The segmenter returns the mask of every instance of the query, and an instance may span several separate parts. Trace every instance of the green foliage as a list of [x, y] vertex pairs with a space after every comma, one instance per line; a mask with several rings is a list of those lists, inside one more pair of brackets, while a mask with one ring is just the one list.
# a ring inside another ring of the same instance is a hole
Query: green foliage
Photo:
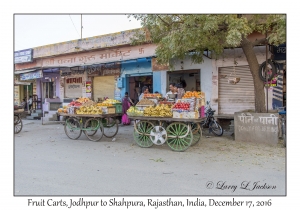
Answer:
[[[263, 14], [251, 15], [223, 14], [191, 14], [187, 15], [183, 14], [148, 14], [138, 15], [128, 15], [140, 21], [145, 31], [136, 33], [138, 34], [132, 40], [132, 44], [144, 43], [146, 41], [150, 41], [157, 44], [156, 54], [158, 63], [164, 64], [169, 63], [173, 58], [182, 59], [186, 56], [190, 55], [194, 63], [199, 63], [203, 62], [203, 51], [208, 50], [217, 55], [222, 54], [225, 47], [235, 47], [240, 46], [243, 37], [246, 37], [250, 34], [255, 31], [265, 34], [267, 31], [269, 44], [277, 45], [286, 41], [286, 16], [281, 14], [273, 14], [267, 15]], [[172, 63], [169, 64], [172, 68]], [[144, 36], [148, 34], [149, 37]]]

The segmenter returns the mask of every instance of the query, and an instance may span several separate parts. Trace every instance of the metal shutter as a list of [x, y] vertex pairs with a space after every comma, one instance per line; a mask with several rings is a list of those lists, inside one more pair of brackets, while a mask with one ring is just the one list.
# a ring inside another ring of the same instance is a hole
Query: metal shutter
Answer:
[[99, 97], [100, 98], [108, 97], [109, 98], [114, 99], [115, 80], [115, 76], [103, 76], [99, 77], [94, 77], [93, 84], [93, 90], [94, 100], [97, 101]]
[[234, 85], [228, 83], [228, 78], [230, 75], [234, 78], [234, 67], [225, 67], [219, 68], [219, 84], [218, 89], [219, 99], [218, 110], [218, 114], [234, 114], [234, 112], [237, 112], [252, 109], [250, 110], [255, 110], [255, 102], [254, 85], [252, 75], [249, 66], [236, 66], [235, 71], [236, 77], [240, 77], [240, 82]]

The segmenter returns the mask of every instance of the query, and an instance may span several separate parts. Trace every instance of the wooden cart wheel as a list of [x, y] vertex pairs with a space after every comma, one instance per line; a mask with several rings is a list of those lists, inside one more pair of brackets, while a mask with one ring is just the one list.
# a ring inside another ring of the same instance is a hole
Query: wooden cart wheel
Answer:
[[201, 123], [191, 123], [190, 125], [192, 130], [193, 136], [193, 140], [191, 146], [192, 146], [198, 143], [200, 140], [202, 136], [202, 130], [200, 124]]
[[135, 142], [141, 147], [148, 148], [146, 147], [151, 147], [153, 144], [150, 137], [150, 133], [154, 126], [151, 122], [147, 121], [140, 121], [134, 125], [134, 130], [133, 134]]
[[78, 139], [81, 135], [82, 132], [80, 123], [78, 119], [74, 117], [70, 117], [68, 118], [67, 118], [65, 122], [64, 129], [66, 134], [69, 138], [74, 140]]
[[161, 126], [155, 126], [150, 132], [150, 138], [153, 143], [157, 145], [161, 145], [164, 144], [167, 139], [167, 133], [165, 129]]
[[116, 118], [103, 118], [102, 121], [103, 126], [104, 130], [103, 135], [109, 138], [110, 138], [114, 137], [118, 132], [119, 127], [118, 122]]
[[19, 133], [22, 129], [23, 126], [22, 121], [20, 117], [21, 116], [15, 115], [14, 118], [14, 132], [15, 134]]
[[179, 122], [173, 122], [168, 126], [166, 130], [168, 135], [167, 143], [170, 148], [175, 151], [185, 151], [191, 144], [193, 140], [193, 135], [189, 125]]
[[101, 121], [99, 119], [95, 118], [91, 118], [87, 120], [86, 121], [84, 125], [84, 132], [88, 139], [92, 141], [99, 141], [103, 136], [103, 125]]

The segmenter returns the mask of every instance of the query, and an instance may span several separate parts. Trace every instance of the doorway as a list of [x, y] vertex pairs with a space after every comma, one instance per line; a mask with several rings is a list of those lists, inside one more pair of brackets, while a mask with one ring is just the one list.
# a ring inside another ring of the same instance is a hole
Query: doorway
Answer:
[[133, 100], [134, 103], [137, 103], [139, 95], [141, 94], [142, 90], [143, 87], [146, 86], [148, 87], [150, 93], [153, 93], [153, 77], [152, 75], [148, 75], [146, 76], [132, 76], [128, 77], [128, 82], [129, 84], [126, 91], [129, 93], [129, 97]]
[[185, 91], [201, 91], [200, 76], [200, 69], [197, 69], [193, 70], [188, 70], [172, 71], [168, 71], [167, 74], [168, 74], [167, 77], [168, 81], [167, 82], [167, 91], [169, 91], [169, 89], [168, 88], [170, 83], [174, 83], [176, 84], [180, 83], [182, 84]]

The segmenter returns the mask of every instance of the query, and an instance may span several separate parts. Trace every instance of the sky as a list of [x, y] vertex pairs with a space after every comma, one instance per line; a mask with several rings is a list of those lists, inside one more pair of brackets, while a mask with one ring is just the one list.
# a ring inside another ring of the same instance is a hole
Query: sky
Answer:
[[[76, 14], [64, 14], [60, 15], [54, 14], [50, 15], [40, 14], [35, 15], [29, 14], [14, 14], [14, 51], [16, 51], [35, 47], [78, 39], [90, 37], [106, 34], [118, 32], [120, 31], [133, 29], [141, 27], [140, 22], [132, 17], [128, 18], [126, 14], [106, 15]], [[81, 22], [82, 24], [82, 32], [81, 29]]]

